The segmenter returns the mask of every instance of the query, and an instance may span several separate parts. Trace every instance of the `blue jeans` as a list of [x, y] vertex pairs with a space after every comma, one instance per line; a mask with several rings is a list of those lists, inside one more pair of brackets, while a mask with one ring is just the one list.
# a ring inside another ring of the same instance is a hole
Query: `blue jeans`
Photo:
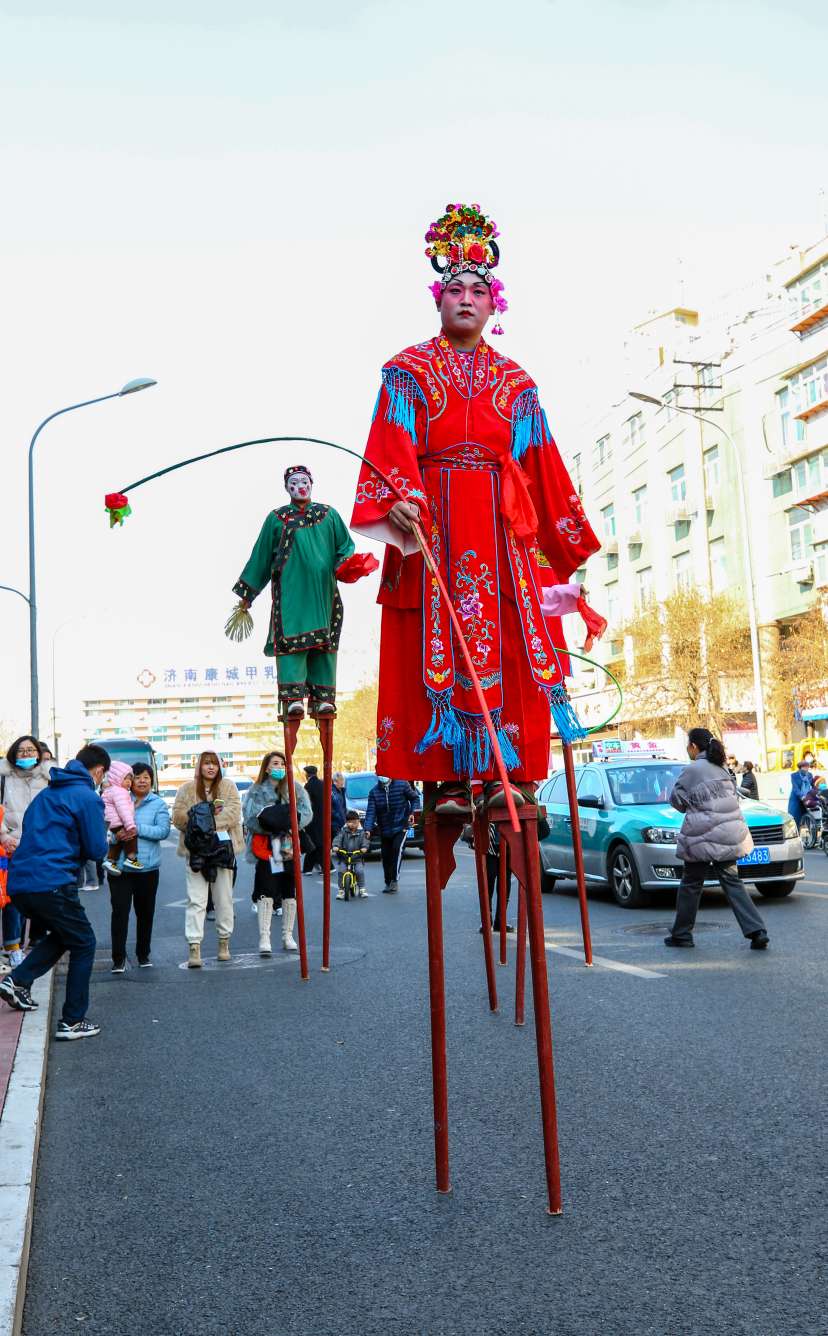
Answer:
[[80, 902], [76, 886], [72, 883], [48, 892], [19, 892], [12, 897], [15, 907], [26, 916], [36, 916], [47, 929], [46, 934], [12, 972], [11, 977], [15, 983], [27, 988], [57, 964], [65, 952], [69, 951], [69, 963], [62, 1019], [71, 1025], [85, 1018], [89, 1003], [89, 982], [95, 957], [96, 939], [92, 927]]
[[4, 947], [8, 950], [21, 944], [22, 923], [21, 916], [12, 903], [4, 906], [2, 910], [2, 934]]

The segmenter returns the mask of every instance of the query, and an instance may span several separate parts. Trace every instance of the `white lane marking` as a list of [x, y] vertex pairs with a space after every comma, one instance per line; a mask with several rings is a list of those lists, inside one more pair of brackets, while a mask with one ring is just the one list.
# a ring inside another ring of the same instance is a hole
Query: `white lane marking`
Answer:
[[[183, 899], [175, 902], [167, 902], [164, 907], [175, 908], [186, 908], [188, 903], [187, 899]], [[233, 897], [233, 903], [236, 904], [243, 903], [247, 897]]]
[[828, 896], [825, 892], [811, 891], [805, 891], [797, 889], [793, 894], [799, 896], [805, 896], [819, 899], [828, 900]]
[[[629, 974], [647, 979], [659, 979], [669, 977], [665, 974], [645, 968], [611, 960], [600, 956], [593, 955], [593, 965]], [[558, 953], [584, 962], [584, 951], [558, 945], [547, 941], [545, 945], [547, 951]]]

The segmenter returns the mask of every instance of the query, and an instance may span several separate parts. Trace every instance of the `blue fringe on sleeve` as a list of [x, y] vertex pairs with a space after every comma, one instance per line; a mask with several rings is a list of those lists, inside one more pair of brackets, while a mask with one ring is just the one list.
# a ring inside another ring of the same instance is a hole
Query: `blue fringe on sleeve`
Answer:
[[512, 412], [512, 435], [511, 450], [513, 458], [519, 461], [530, 445], [541, 445], [547, 443], [552, 439], [545, 413], [539, 403], [537, 389], [533, 387], [522, 392], [515, 401]]
[[383, 369], [382, 374], [383, 385], [388, 395], [388, 405], [384, 420], [402, 428], [408, 435], [416, 449], [418, 445], [416, 425], [416, 412], [418, 403], [427, 408], [425, 398], [414, 376], [409, 372], [392, 365]]

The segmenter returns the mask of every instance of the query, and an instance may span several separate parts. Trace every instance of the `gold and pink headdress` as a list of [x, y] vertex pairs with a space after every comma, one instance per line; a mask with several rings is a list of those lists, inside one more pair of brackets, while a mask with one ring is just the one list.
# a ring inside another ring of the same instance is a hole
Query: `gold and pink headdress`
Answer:
[[[458, 203], [447, 205], [445, 214], [438, 220], [431, 223], [425, 237], [428, 244], [425, 253], [441, 277], [440, 281], [432, 284], [430, 290], [438, 303], [443, 289], [451, 279], [464, 272], [475, 273], [489, 286], [497, 315], [508, 310], [508, 304], [503, 294], [504, 284], [491, 273], [499, 263], [500, 251], [495, 239], [499, 234], [495, 221], [482, 213], [479, 204], [466, 205]], [[495, 335], [503, 334], [499, 319], [490, 331]]]

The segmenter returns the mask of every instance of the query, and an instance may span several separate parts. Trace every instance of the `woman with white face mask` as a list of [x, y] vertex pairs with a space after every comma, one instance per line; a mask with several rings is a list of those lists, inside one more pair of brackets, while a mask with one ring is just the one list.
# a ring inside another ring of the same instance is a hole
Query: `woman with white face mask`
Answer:
[[[0, 804], [5, 808], [0, 834], [0, 843], [10, 859], [20, 841], [24, 814], [33, 798], [47, 786], [54, 760], [44, 760], [44, 749], [41, 743], [28, 734], [18, 738], [9, 746], [5, 758], [0, 761]], [[22, 945], [23, 921], [17, 909], [9, 903], [2, 911], [3, 945], [13, 968], [23, 960]]]
[[[274, 907], [282, 906], [282, 942], [284, 950], [294, 952], [298, 950], [293, 931], [296, 915], [294, 861], [301, 851], [294, 851], [290, 828], [289, 792], [285, 757], [282, 752], [272, 751], [263, 756], [258, 778], [244, 796], [243, 811], [248, 860], [255, 863], [253, 898], [258, 914], [260, 955], [266, 957], [272, 954], [270, 935]], [[303, 786], [293, 778], [300, 831], [309, 825], [313, 816], [310, 800]]]

